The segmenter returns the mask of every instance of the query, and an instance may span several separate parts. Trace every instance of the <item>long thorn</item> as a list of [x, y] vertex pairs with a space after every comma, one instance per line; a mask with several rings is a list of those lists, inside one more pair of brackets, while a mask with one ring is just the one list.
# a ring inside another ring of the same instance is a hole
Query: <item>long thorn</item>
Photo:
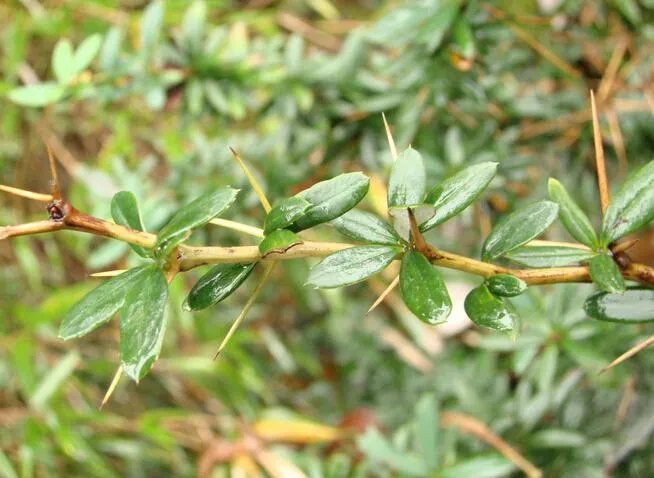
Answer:
[[263, 275], [261, 279], [255, 288], [252, 294], [246, 303], [243, 309], [230, 328], [220, 345], [213, 359], [216, 360], [228, 343], [232, 336], [251, 308], [274, 268], [276, 264], [273, 262], [266, 265]]
[[633, 347], [626, 352], [621, 355], [608, 365], [600, 370], [599, 373], [600, 374], [622, 363], [630, 358], [635, 355], [642, 350], [653, 344], [654, 344], [654, 334], [647, 339]]
[[382, 113], [382, 116], [388, 143], [390, 148], [393, 160], [394, 161], [397, 159], [398, 155], [395, 143], [392, 135], [391, 130], [384, 113]]
[[91, 277], [96, 278], [109, 277], [113, 277], [121, 274], [127, 271], [127, 269], [120, 269], [118, 270], [111, 270], [93, 273], [88, 277]]
[[0, 191], [2, 191], [18, 196], [47, 203], [53, 201], [53, 196], [49, 194], [38, 193], [8, 186], [0, 185]]
[[230, 147], [230, 150], [241, 167], [249, 181], [264, 209], [267, 214], [271, 209], [271, 205], [266, 196], [263, 190], [257, 181], [251, 173], [246, 165], [236, 150]]
[[608, 206], [609, 199], [607, 179], [603, 147], [594, 93], [591, 89], [590, 93], [591, 99], [592, 120], [594, 140], [597, 172], [600, 203], [602, 214], [604, 214]]
[[46, 144], [47, 149], [51, 175], [51, 183], [52, 195], [54, 199], [61, 199], [61, 194], [56, 166], [56, 164], [50, 146]]
[[369, 314], [379, 306], [383, 301], [392, 291], [399, 283], [399, 274], [393, 280], [387, 287], [379, 296], [371, 306], [366, 313], [366, 315]]
[[262, 229], [226, 219], [219, 218], [215, 218], [210, 221], [210, 223], [219, 226], [234, 230], [260, 238], [264, 237], [264, 233]]
[[121, 364], [117, 370], [105, 394], [99, 407], [100, 411], [104, 407], [109, 400], [113, 394], [119, 382], [123, 372], [123, 368]]

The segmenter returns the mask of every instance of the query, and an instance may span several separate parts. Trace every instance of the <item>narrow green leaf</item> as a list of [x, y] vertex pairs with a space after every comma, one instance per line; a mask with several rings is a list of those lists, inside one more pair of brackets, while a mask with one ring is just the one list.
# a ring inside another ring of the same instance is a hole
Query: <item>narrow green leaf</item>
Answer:
[[498, 162], [485, 162], [467, 167], [454, 175], [446, 179], [440, 184], [430, 191], [426, 198], [426, 202], [434, 205], [435, 213], [431, 218], [420, 226], [421, 231], [426, 231], [446, 221], [468, 207], [487, 187], [496, 174]]
[[512, 251], [506, 254], [505, 257], [519, 264], [529, 267], [537, 268], [552, 267], [559, 267], [578, 264], [589, 259], [595, 255], [595, 252], [578, 248], [553, 246], [523, 246]]
[[390, 225], [373, 213], [353, 209], [331, 222], [339, 232], [355, 240], [363, 241], [378, 244], [385, 244], [396, 245], [400, 243], [400, 239]]
[[401, 153], [392, 165], [388, 185], [388, 207], [404, 207], [416, 205], [422, 203], [425, 193], [425, 178], [426, 174], [423, 160], [420, 154], [414, 149], [408, 148]]
[[415, 417], [415, 424], [417, 443], [429, 472], [437, 470], [439, 466], [439, 449], [438, 445], [439, 431], [439, 412], [437, 400], [433, 394], [429, 394], [422, 397], [418, 402], [416, 406]]
[[626, 289], [626, 284], [619, 268], [613, 259], [607, 253], [600, 253], [593, 257], [589, 262], [589, 270], [591, 278], [601, 291], [613, 293], [623, 293]]
[[550, 201], [543, 200], [522, 208], [508, 215], [495, 226], [484, 243], [482, 257], [487, 261], [495, 259], [513, 250], [538, 236], [549, 227], [558, 214], [558, 205]]
[[454, 26], [453, 33], [453, 38], [458, 52], [464, 59], [472, 59], [476, 54], [476, 44], [474, 34], [468, 22], [465, 18], [460, 18]]
[[123, 32], [117, 27], [111, 27], [108, 31], [103, 42], [99, 57], [99, 66], [102, 71], [108, 71], [116, 68], [119, 63], [120, 55], [120, 49], [123, 36]]
[[654, 321], [654, 289], [642, 287], [629, 288], [622, 294], [613, 294], [605, 292], [599, 292], [587, 298], [584, 304], [584, 310], [591, 317], [599, 320], [617, 322], [633, 323]]
[[139, 283], [149, 266], [141, 266], [127, 271], [104, 282], [87, 294], [68, 311], [62, 321], [59, 332], [59, 337], [66, 340], [83, 336], [96, 328], [111, 318], [125, 304], [125, 297], [129, 290]]
[[366, 454], [368, 459], [377, 464], [382, 463], [408, 476], [427, 476], [427, 472], [424, 461], [420, 457], [404, 452], [396, 450], [376, 428], [369, 427], [363, 435], [357, 438], [357, 447]]
[[[111, 202], [111, 213], [116, 224], [122, 225], [138, 231], [145, 231], [136, 198], [133, 193], [126, 191], [121, 191], [114, 195]], [[148, 257], [150, 254], [147, 248], [130, 244], [133, 250], [143, 257]]]
[[156, 246], [157, 250], [165, 255], [190, 234], [191, 230], [201, 226], [207, 223], [212, 219], [224, 213], [232, 204], [235, 200], [239, 190], [233, 189], [229, 187], [224, 187], [201, 196], [180, 209], [160, 231], [157, 237]]
[[451, 300], [445, 284], [439, 271], [420, 253], [412, 250], [403, 255], [400, 273], [400, 287], [403, 299], [408, 308], [422, 321], [433, 326], [445, 322], [451, 312], [452, 306]]
[[369, 178], [359, 172], [343, 174], [329, 180], [320, 182], [296, 195], [312, 204], [305, 215], [295, 222], [289, 229], [297, 232], [334, 219], [348, 211], [361, 201], [368, 191], [369, 183]]
[[506, 274], [497, 274], [486, 279], [485, 284], [493, 295], [504, 297], [513, 297], [521, 294], [527, 289], [527, 284], [522, 280], [512, 275]]
[[195, 0], [187, 10], [184, 16], [182, 24], [182, 33], [181, 40], [188, 53], [193, 54], [199, 51], [202, 45], [202, 39], [205, 31], [207, 11], [206, 4], [203, 0]]
[[63, 384], [72, 374], [80, 362], [81, 358], [79, 354], [75, 349], [66, 354], [63, 358], [59, 359], [53, 367], [48, 369], [43, 379], [36, 388], [29, 398], [29, 404], [31, 408], [37, 411], [42, 411], [50, 399]]
[[126, 374], [137, 382], [150, 370], [160, 351], [165, 331], [165, 308], [168, 295], [168, 288], [166, 280], [162, 272], [155, 266], [148, 266], [140, 280], [138, 286], [131, 289], [125, 297], [125, 305], [120, 317], [120, 347], [121, 363]]
[[263, 259], [270, 254], [281, 254], [285, 252], [296, 245], [303, 243], [296, 234], [286, 229], [277, 229], [264, 237], [259, 246], [259, 250]]
[[187, 310], [200, 310], [213, 305], [223, 300], [233, 293], [242, 284], [252, 271], [256, 263], [242, 263], [240, 264], [219, 264], [210, 269], [206, 274], [199, 279], [190, 292], [184, 304]]
[[277, 229], [282, 229], [287, 227], [297, 220], [301, 218], [312, 205], [306, 200], [300, 197], [294, 196], [280, 201], [275, 204], [265, 218], [264, 227], [264, 233], [267, 234]]
[[570, 448], [582, 446], [587, 442], [585, 436], [574, 430], [556, 429], [552, 428], [539, 431], [535, 433], [531, 436], [529, 441], [530, 445], [539, 448]]
[[162, 0], [156, 0], [149, 4], [144, 11], [140, 25], [140, 47], [147, 56], [158, 42], [163, 22], [164, 7]]
[[356, 283], [362, 281], [386, 268], [402, 250], [398, 247], [379, 245], [372, 245], [368, 246], [358, 246], [342, 250], [328, 256], [311, 269], [307, 284], [319, 288], [333, 288]]
[[94, 34], [86, 38], [81, 44], [80, 44], [75, 52], [73, 60], [73, 70], [74, 74], [78, 74], [88, 67], [100, 50], [103, 38], [101, 34]]
[[516, 468], [514, 464], [506, 458], [498, 453], [479, 455], [466, 459], [440, 471], [439, 470], [438, 478], [498, 478], [511, 476], [511, 472], [515, 471]]
[[570, 196], [564, 186], [554, 178], [550, 178], [548, 182], [548, 188], [550, 199], [559, 205], [559, 218], [569, 233], [578, 241], [590, 247], [596, 247], [598, 244], [598, 239], [596, 234], [588, 217], [574, 201]]
[[444, 150], [447, 161], [452, 165], [459, 165], [463, 163], [465, 159], [465, 149], [461, 137], [461, 130], [456, 126], [448, 128], [448, 129], [445, 135], [444, 142]]
[[65, 87], [55, 82], [45, 82], [16, 88], [9, 91], [8, 96], [10, 100], [22, 106], [35, 107], [42, 107], [58, 101], [64, 96], [65, 91]]
[[464, 307], [467, 314], [472, 321], [477, 325], [499, 331], [515, 331], [519, 325], [519, 320], [513, 307], [507, 302], [494, 296], [490, 291], [486, 285], [482, 285], [472, 290], [467, 296], [464, 302]]
[[637, 230], [654, 219], [654, 160], [650, 162], [629, 177], [617, 193], [611, 199], [604, 218], [601, 235], [602, 245], [606, 247], [613, 242]]
[[52, 70], [58, 82], [62, 84], [67, 84], [72, 79], [75, 74], [73, 49], [72, 44], [69, 39], [60, 39], [54, 47], [52, 57]]

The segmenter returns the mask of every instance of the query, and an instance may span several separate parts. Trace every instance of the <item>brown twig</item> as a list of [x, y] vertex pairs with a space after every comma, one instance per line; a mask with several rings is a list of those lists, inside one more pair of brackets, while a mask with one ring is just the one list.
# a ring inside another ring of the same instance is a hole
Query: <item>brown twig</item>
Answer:
[[630, 349], [626, 352], [621, 355], [613, 361], [608, 365], [600, 370], [600, 374], [622, 363], [638, 353], [642, 350], [648, 347], [654, 343], [654, 334], [648, 338]]

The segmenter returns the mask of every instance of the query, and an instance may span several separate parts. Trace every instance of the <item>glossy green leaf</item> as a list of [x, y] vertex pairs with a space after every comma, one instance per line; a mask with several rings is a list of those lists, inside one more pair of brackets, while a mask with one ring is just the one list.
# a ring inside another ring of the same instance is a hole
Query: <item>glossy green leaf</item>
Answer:
[[408, 148], [398, 155], [391, 168], [388, 186], [388, 207], [403, 207], [415, 205], [422, 203], [425, 193], [425, 178], [426, 174], [423, 160], [420, 154], [412, 148]]
[[201, 196], [180, 209], [160, 231], [157, 237], [156, 248], [164, 255], [185, 239], [192, 229], [199, 227], [207, 223], [213, 218], [218, 216], [225, 212], [232, 204], [235, 200], [239, 190], [228, 187], [223, 187]]
[[78, 74], [88, 67], [100, 50], [103, 38], [101, 34], [93, 34], [85, 39], [78, 47], [75, 52], [73, 60], [73, 68], [74, 74]]
[[304, 216], [307, 211], [312, 205], [306, 200], [300, 197], [296, 196], [284, 199], [275, 204], [265, 218], [264, 227], [264, 233], [267, 234], [277, 229], [282, 229], [287, 227], [297, 220]]
[[612, 196], [604, 217], [601, 237], [603, 246], [607, 246], [613, 242], [637, 230], [654, 219], [654, 160], [650, 162], [629, 177], [616, 194]]
[[554, 178], [550, 178], [548, 184], [548, 190], [550, 199], [559, 205], [559, 218], [572, 237], [589, 247], [594, 247], [598, 245], [598, 238], [588, 217], [574, 201], [570, 196], [564, 186]]
[[420, 253], [412, 250], [403, 255], [400, 273], [400, 287], [403, 299], [408, 308], [422, 321], [428, 324], [433, 325], [445, 322], [452, 309], [452, 303], [444, 281], [439, 271]]
[[60, 39], [54, 47], [52, 57], [52, 69], [56, 79], [59, 83], [66, 84], [72, 79], [75, 74], [73, 49], [72, 44], [69, 39]]
[[133, 287], [127, 294], [125, 298], [125, 303], [120, 320], [120, 350], [121, 362], [123, 369], [127, 375], [137, 382], [150, 370], [160, 351], [165, 331], [165, 310], [168, 293], [168, 286], [163, 274], [155, 265], [147, 267], [140, 279], [137, 287]]
[[339, 232], [355, 240], [379, 244], [388, 244], [392, 245], [400, 243], [400, 239], [391, 226], [386, 222], [373, 213], [353, 209], [331, 222]]
[[527, 289], [527, 284], [522, 280], [512, 275], [506, 274], [497, 274], [486, 279], [485, 284], [493, 295], [505, 297], [513, 297], [521, 294]]
[[10, 100], [22, 106], [35, 107], [42, 107], [59, 101], [64, 95], [65, 91], [65, 87], [55, 82], [45, 82], [16, 88], [9, 91], [8, 96]]
[[584, 304], [584, 310], [591, 317], [599, 320], [630, 323], [654, 321], [654, 289], [642, 287], [629, 288], [622, 294], [613, 294], [605, 292], [599, 292], [587, 298]]
[[523, 246], [512, 251], [506, 254], [505, 257], [519, 264], [529, 267], [537, 268], [554, 267], [559, 267], [578, 264], [589, 259], [595, 255], [595, 252], [578, 248], [553, 246]]
[[259, 250], [262, 256], [265, 257], [271, 254], [282, 254], [294, 246], [303, 243], [296, 234], [286, 229], [277, 229], [264, 237], [259, 246]]
[[535, 238], [547, 229], [556, 218], [559, 209], [557, 204], [544, 200], [519, 209], [507, 216], [494, 227], [484, 243], [482, 257], [487, 261], [495, 259], [513, 250]]
[[213, 305], [223, 300], [233, 293], [242, 284], [252, 271], [256, 263], [241, 263], [239, 264], [219, 264], [210, 269], [206, 274], [201, 277], [191, 290], [184, 305], [186, 310], [200, 310]]
[[[126, 191], [121, 191], [114, 195], [111, 202], [111, 211], [112, 217], [116, 223], [138, 231], [145, 231], [136, 198], [133, 193]], [[136, 245], [130, 244], [133, 250], [143, 257], [147, 257], [150, 255], [148, 249]]]
[[386, 268], [402, 250], [398, 247], [379, 245], [372, 245], [368, 246], [358, 246], [342, 250], [328, 256], [311, 269], [307, 284], [319, 288], [333, 288], [352, 284], [362, 281]]
[[464, 302], [464, 307], [466, 312], [469, 317], [475, 324], [495, 330], [500, 331], [515, 331], [519, 324], [519, 319], [513, 307], [507, 302], [493, 295], [485, 284], [473, 289], [467, 296]]
[[305, 215], [288, 228], [296, 232], [334, 219], [348, 211], [361, 201], [368, 191], [369, 183], [369, 178], [359, 172], [342, 174], [332, 179], [320, 182], [296, 195], [313, 205], [306, 211]]
[[131, 288], [140, 283], [149, 266], [142, 266], [127, 271], [104, 282], [87, 294], [68, 311], [62, 321], [59, 332], [59, 337], [65, 340], [80, 337], [87, 334], [111, 318], [125, 304], [125, 296]]
[[426, 202], [434, 205], [435, 213], [431, 218], [420, 226], [421, 231], [426, 231], [446, 221], [463, 210], [473, 202], [487, 187], [496, 174], [498, 162], [485, 162], [467, 167], [454, 175], [446, 179], [427, 194]]
[[605, 253], [600, 253], [589, 260], [589, 270], [591, 278], [601, 291], [613, 293], [623, 293], [626, 289], [626, 284], [619, 268], [611, 256]]

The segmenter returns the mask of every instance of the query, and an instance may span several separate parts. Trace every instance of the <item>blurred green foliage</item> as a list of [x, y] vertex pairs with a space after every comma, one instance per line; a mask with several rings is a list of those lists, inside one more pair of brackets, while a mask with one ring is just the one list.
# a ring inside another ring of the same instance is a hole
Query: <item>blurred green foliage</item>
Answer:
[[[480, 160], [500, 163], [485, 200], [427, 238], [440, 246], [464, 254], [478, 254], [490, 223], [519, 205], [546, 197], [548, 175], [560, 178], [596, 227], [599, 223], [588, 100], [589, 87], [598, 90], [610, 179], [619, 179], [651, 159], [654, 127], [651, 57], [654, 38], [652, 0], [532, 2], [423, 1], [415, 2], [301, 0], [279, 1], [8, 0], [0, 4], [0, 183], [41, 191], [49, 188], [43, 139], [54, 145], [67, 197], [79, 208], [109, 219], [111, 196], [122, 189], [135, 193], [146, 230], [155, 230], [200, 192], [226, 185], [242, 189], [235, 220], [262, 226], [258, 201], [227, 148], [232, 145], [249, 162], [272, 201], [341, 172], [364, 169], [374, 180], [365, 206], [378, 206], [375, 179], [386, 178], [392, 162], [380, 113], [385, 111], [399, 149], [412, 145], [422, 152], [430, 185]], [[582, 305], [591, 288], [577, 285], [530, 289], [514, 301], [525, 331], [516, 339], [468, 328], [454, 335], [422, 325], [392, 298], [370, 315], [364, 313], [385, 284], [373, 281], [343, 290], [319, 291], [304, 287], [308, 265], [296, 260], [284, 264], [218, 362], [212, 354], [252, 289], [248, 284], [218, 307], [191, 314], [181, 305], [200, 272], [178, 277], [169, 290], [168, 331], [160, 361], [138, 387], [124, 380], [106, 409], [96, 410], [119, 362], [117, 322], [73, 343], [61, 343], [55, 336], [62, 315], [95, 284], [87, 274], [136, 264], [137, 258], [125, 244], [69, 232], [0, 242], [0, 476], [234, 476], [255, 463], [273, 477], [299, 469], [313, 477], [380, 476], [520, 476], [515, 466], [482, 441], [452, 428], [423, 427], [443, 410], [456, 410], [482, 421], [549, 476], [648, 476], [654, 473], [653, 355], [646, 350], [617, 368], [598, 376], [598, 370], [653, 331], [652, 326], [603, 323], [586, 320]], [[3, 195], [0, 225], [45, 218], [41, 207]], [[255, 244], [254, 240], [216, 228], [204, 228], [191, 239], [204, 244]], [[325, 438], [305, 423], [304, 419], [349, 430], [345, 439]], [[444, 279], [450, 288], [479, 286], [468, 277], [448, 272]], [[639, 255], [652, 264], [651, 234], [644, 232]], [[288, 435], [268, 436], [259, 428], [272, 419]], [[339, 236], [329, 228], [313, 233], [326, 241]], [[569, 239], [561, 227], [550, 231], [551, 239]], [[294, 425], [306, 431], [302, 438], [288, 439]]]

